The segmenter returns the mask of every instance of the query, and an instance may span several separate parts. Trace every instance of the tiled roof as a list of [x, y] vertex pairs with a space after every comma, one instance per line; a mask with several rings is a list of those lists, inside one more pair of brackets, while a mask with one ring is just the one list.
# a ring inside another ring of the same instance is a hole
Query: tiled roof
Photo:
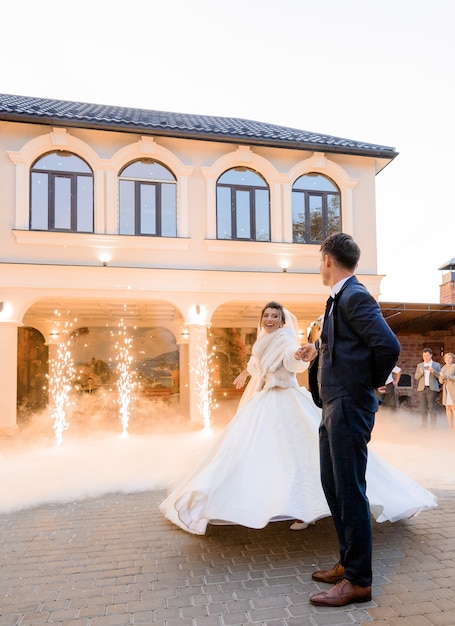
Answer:
[[186, 138], [256, 145], [261, 145], [328, 152], [335, 152], [393, 159], [397, 154], [394, 148], [296, 129], [247, 119], [178, 113], [68, 101], [4, 94], [0, 94], [0, 120], [4, 120], [121, 131]]

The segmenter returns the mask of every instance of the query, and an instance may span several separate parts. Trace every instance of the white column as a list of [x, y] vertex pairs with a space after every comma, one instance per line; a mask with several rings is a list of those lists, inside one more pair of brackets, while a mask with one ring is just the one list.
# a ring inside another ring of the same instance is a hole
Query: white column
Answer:
[[282, 185], [283, 196], [282, 205], [282, 219], [283, 237], [282, 241], [289, 243], [293, 243], [293, 227], [292, 204], [292, 186], [288, 184], [289, 185]]
[[281, 184], [276, 183], [271, 186], [270, 194], [271, 192], [271, 222], [270, 220], [271, 238], [271, 242], [282, 242], [287, 240], [284, 238], [283, 221], [283, 209], [281, 191]]
[[[349, 233], [353, 233], [354, 216], [353, 201], [353, 191], [352, 187], [347, 187], [345, 193], [346, 201], [343, 214], [343, 232]], [[343, 206], [342, 209], [343, 212]]]
[[100, 202], [100, 208], [102, 204], [103, 214], [103, 231], [95, 231], [98, 232], [103, 232], [109, 234], [119, 234], [117, 187], [117, 175], [112, 171], [105, 171], [103, 183], [105, 182], [105, 186], [102, 188], [106, 190], [104, 205]]
[[216, 207], [216, 182], [214, 178], [207, 178], [207, 199], [206, 203], [207, 209], [207, 233], [206, 237], [209, 239], [216, 239], [217, 237]]
[[[106, 187], [105, 184], [105, 173], [102, 171], [95, 171], [94, 176], [94, 232], [103, 234], [116, 231], [110, 231], [106, 229], [107, 223], [107, 215], [108, 211], [106, 209], [105, 198], [107, 194], [105, 192]], [[112, 207], [112, 213], [116, 215], [117, 213]]]
[[17, 330], [19, 323], [15, 321], [0, 321], [0, 344], [1, 348], [0, 367], [0, 434], [7, 435], [12, 435], [17, 429], [17, 355], [18, 337]]

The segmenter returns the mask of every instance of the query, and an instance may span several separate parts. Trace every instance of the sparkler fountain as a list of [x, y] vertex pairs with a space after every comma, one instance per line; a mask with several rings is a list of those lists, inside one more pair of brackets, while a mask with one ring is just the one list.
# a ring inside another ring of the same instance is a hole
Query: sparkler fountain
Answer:
[[122, 319], [119, 324], [118, 339], [115, 346], [116, 350], [117, 370], [118, 375], [117, 384], [117, 389], [119, 397], [118, 402], [120, 405], [120, 418], [122, 426], [122, 437], [127, 437], [130, 412], [130, 404], [132, 397], [132, 393], [136, 386], [130, 366], [133, 359], [130, 350], [132, 343], [132, 338], [127, 336], [127, 331]]
[[203, 419], [204, 430], [208, 430], [211, 426], [211, 411], [213, 407], [213, 400], [212, 371], [211, 354], [208, 349], [208, 344], [206, 328], [204, 324], [194, 327], [196, 350], [196, 357], [194, 365], [197, 400], [197, 406], [199, 413]]
[[50, 360], [49, 390], [52, 409], [53, 426], [56, 437], [58, 448], [62, 444], [63, 432], [68, 429], [69, 425], [66, 418], [69, 395], [72, 388], [72, 382], [74, 375], [74, 369], [71, 351], [70, 325], [67, 321], [63, 330], [66, 340], [58, 343], [56, 357]]

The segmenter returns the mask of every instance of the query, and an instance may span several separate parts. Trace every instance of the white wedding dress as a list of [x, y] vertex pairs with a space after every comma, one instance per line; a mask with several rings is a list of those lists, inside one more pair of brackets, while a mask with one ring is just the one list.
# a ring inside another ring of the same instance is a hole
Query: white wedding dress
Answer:
[[[294, 359], [293, 355], [298, 346], [292, 328], [286, 327], [257, 339], [248, 367], [252, 377], [241, 399], [237, 413], [206, 455], [194, 469], [175, 484], [168, 496], [160, 505], [161, 512], [172, 522], [190, 533], [205, 534], [208, 523], [231, 523], [257, 529], [265, 527], [269, 522], [287, 519], [297, 519], [309, 522], [331, 515], [320, 483], [318, 430], [322, 411], [314, 404], [310, 393], [296, 382], [296, 371], [301, 371], [308, 365]], [[424, 509], [436, 506], [435, 496], [370, 451], [367, 469], [367, 492], [373, 517], [379, 522], [408, 518]]]

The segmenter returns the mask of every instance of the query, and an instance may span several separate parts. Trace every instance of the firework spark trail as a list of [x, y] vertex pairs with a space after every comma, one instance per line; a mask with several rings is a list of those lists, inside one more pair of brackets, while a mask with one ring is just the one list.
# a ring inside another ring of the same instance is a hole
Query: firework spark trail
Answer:
[[195, 366], [196, 382], [197, 404], [199, 413], [203, 416], [203, 420], [204, 428], [209, 429], [211, 425], [211, 411], [213, 407], [213, 396], [212, 373], [211, 353], [208, 349], [209, 343], [207, 339], [203, 340], [206, 335], [206, 330], [204, 326], [196, 328], [197, 333], [201, 335], [197, 340], [197, 352]]
[[118, 402], [120, 405], [120, 418], [122, 426], [122, 436], [126, 437], [128, 433], [128, 428], [130, 412], [130, 403], [132, 398], [132, 394], [136, 386], [130, 366], [133, 358], [129, 351], [132, 344], [132, 338], [127, 336], [126, 328], [122, 319], [119, 324], [118, 339], [115, 346], [117, 351], [116, 357], [118, 378], [117, 381], [117, 388], [119, 397]]
[[[61, 445], [63, 438], [63, 432], [68, 429], [69, 424], [66, 418], [70, 392], [72, 388], [72, 381], [75, 373], [71, 351], [71, 339], [68, 337], [68, 339], [59, 343], [57, 347], [57, 356], [50, 361], [49, 391], [51, 400], [53, 425], [58, 447]], [[70, 326], [67, 322], [62, 332], [67, 336], [70, 334]]]

